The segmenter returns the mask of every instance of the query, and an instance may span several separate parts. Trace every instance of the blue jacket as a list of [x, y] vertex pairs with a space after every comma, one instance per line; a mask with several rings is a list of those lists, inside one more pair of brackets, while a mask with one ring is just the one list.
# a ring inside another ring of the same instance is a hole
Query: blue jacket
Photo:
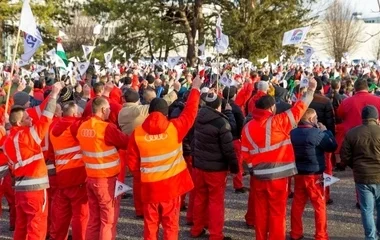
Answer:
[[304, 175], [315, 174], [322, 174], [325, 169], [325, 161], [324, 152], [334, 152], [337, 148], [337, 144], [335, 139], [333, 135], [329, 130], [323, 131], [318, 128], [314, 127], [312, 124], [301, 121], [296, 129], [293, 129], [290, 134], [293, 147], [295, 155], [296, 163], [298, 174]]

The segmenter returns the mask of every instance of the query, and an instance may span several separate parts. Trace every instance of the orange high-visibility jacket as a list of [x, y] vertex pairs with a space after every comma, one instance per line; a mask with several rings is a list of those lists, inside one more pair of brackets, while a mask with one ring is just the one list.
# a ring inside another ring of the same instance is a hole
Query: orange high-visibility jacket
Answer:
[[167, 129], [164, 133], [156, 135], [150, 135], [140, 126], [135, 129], [134, 134], [136, 144], [139, 150], [140, 158], [140, 164], [142, 196], [143, 203], [147, 201], [143, 199], [153, 199], [158, 197], [163, 194], [170, 199], [180, 196], [193, 188], [192, 180], [188, 180], [189, 176], [186, 163], [183, 157], [182, 144], [178, 142], [178, 132], [173, 123], [170, 123]]
[[313, 98], [313, 91], [308, 91], [305, 96], [290, 109], [282, 113], [273, 116], [271, 112], [259, 109], [255, 109], [253, 113], [253, 118], [244, 128], [242, 132], [242, 155], [249, 167], [253, 168], [253, 172], [255, 177], [262, 180], [266, 180], [277, 179], [292, 176], [297, 173], [294, 154], [290, 138], [290, 131], [297, 126], [297, 124], [307, 109]]
[[114, 146], [110, 146], [106, 145], [105, 140], [105, 135], [106, 129], [109, 123], [101, 120], [97, 117], [93, 117], [88, 120], [82, 123], [78, 130], [77, 136], [80, 146], [82, 150], [83, 159], [88, 177], [99, 178], [106, 178], [116, 176], [120, 171], [120, 162], [119, 155], [117, 150]]
[[[55, 159], [55, 163], [57, 179], [57, 184], [59, 188], [63, 188], [77, 186], [85, 183], [87, 177], [86, 172], [82, 158], [82, 154], [81, 149], [79, 143], [77, 139], [73, 137], [70, 126], [60, 135], [56, 137], [53, 133], [53, 128], [49, 136], [54, 151]], [[63, 119], [58, 121], [56, 125], [60, 125], [60, 121], [66, 121]]]
[[8, 159], [8, 164], [15, 178], [15, 191], [20, 191], [41, 190], [49, 187], [49, 183], [45, 161], [40, 145], [44, 136], [46, 135], [53, 117], [56, 105], [56, 99], [50, 98], [48, 103], [39, 120], [33, 127], [19, 127], [15, 126], [11, 128], [9, 136], [6, 138], [3, 149]]
[[3, 151], [3, 145], [5, 140], [7, 136], [6, 137], [6, 132], [4, 127], [0, 127], [0, 178], [2, 178], [6, 176], [9, 172], [8, 162], [8, 158], [5, 155]]

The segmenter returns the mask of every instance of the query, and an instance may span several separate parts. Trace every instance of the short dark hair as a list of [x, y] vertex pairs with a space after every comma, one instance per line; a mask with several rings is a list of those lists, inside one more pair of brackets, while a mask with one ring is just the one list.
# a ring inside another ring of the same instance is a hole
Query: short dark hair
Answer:
[[69, 116], [75, 107], [76, 105], [77, 104], [73, 101], [67, 101], [69, 102], [65, 102], [62, 107], [62, 115], [65, 116]]
[[319, 77], [315, 78], [315, 79], [317, 83], [316, 89], [317, 91], [321, 91], [323, 87], [323, 83], [321, 78]]
[[273, 106], [276, 103], [275, 98], [269, 95], [264, 95], [266, 96], [263, 96], [259, 99], [256, 101], [255, 106], [257, 109], [261, 109], [266, 110]]
[[41, 81], [37, 80], [38, 81], [34, 81], [34, 88], [38, 89], [42, 89], [43, 87], [43, 83]]
[[25, 112], [25, 108], [21, 106], [15, 105], [14, 105], [11, 110], [10, 113], [9, 117], [9, 121], [12, 126], [14, 126], [18, 123], [16, 122], [19, 121], [18, 117], [17, 117], [20, 112]]
[[339, 90], [340, 88], [340, 81], [338, 80], [333, 80], [331, 83], [331, 88], [334, 90]]
[[93, 100], [92, 105], [92, 112], [93, 114], [98, 112], [108, 101], [106, 98], [102, 97], [97, 97]]
[[134, 90], [130, 88], [126, 88], [124, 94], [124, 98], [127, 103], [129, 102], [133, 102], [134, 103], [138, 101], [140, 97], [138, 93]]
[[104, 89], [105, 85], [103, 82], [98, 82], [94, 84], [93, 89], [94, 89], [94, 93], [97, 94], [101, 93]]
[[355, 81], [354, 86], [355, 91], [369, 90], [368, 89], [368, 84], [367, 79], [359, 79]]
[[153, 84], [155, 80], [154, 76], [150, 75], [148, 75], [146, 79], [148, 83], [149, 84]]
[[[232, 87], [225, 87], [223, 90], [223, 98], [228, 100], [232, 98], [237, 94], [237, 88], [234, 86], [230, 86]], [[228, 97], [229, 99], [227, 99]]]

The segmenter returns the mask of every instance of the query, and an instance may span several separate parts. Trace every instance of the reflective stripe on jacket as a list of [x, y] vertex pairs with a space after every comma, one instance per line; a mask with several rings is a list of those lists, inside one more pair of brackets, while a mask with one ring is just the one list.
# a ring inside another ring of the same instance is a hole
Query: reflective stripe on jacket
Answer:
[[244, 128], [242, 135], [242, 153], [244, 153], [246, 157], [244, 157], [248, 164], [248, 166], [253, 168], [253, 173], [258, 179], [265, 180], [277, 179], [292, 176], [297, 173], [294, 154], [290, 139], [290, 131], [297, 126], [297, 123], [301, 118], [305, 112], [312, 98], [312, 92], [308, 92], [302, 101], [297, 102], [294, 107], [282, 113], [273, 116], [267, 111], [262, 110], [262, 116], [258, 116], [249, 122]]
[[95, 117], [93, 117], [83, 123], [82, 123], [78, 130], [77, 136], [80, 146], [82, 150], [82, 158], [85, 164], [86, 171], [88, 177], [100, 178], [104, 178], [116, 176], [120, 171], [120, 162], [119, 155], [117, 150], [114, 146], [110, 146], [106, 145], [104, 140], [105, 134], [106, 129], [109, 123], [103, 121]]
[[57, 184], [60, 188], [76, 186], [85, 183], [85, 181], [87, 176], [84, 164], [82, 160], [82, 154], [81, 149], [77, 140], [72, 136], [70, 127], [68, 127], [61, 135], [57, 137], [50, 133], [50, 139], [52, 146], [54, 150], [56, 171], [57, 175]]
[[174, 125], [171, 122], [165, 132], [157, 135], [150, 135], [140, 126], [135, 129], [134, 135], [137, 147], [138, 147], [140, 156], [141, 185], [142, 191], [142, 198], [143, 202], [157, 202], [161, 201], [165, 198], [170, 199], [180, 196], [193, 188], [193, 184], [189, 184], [190, 176], [188, 172], [186, 163], [183, 157], [182, 148], [182, 144], [178, 142], [178, 132]]

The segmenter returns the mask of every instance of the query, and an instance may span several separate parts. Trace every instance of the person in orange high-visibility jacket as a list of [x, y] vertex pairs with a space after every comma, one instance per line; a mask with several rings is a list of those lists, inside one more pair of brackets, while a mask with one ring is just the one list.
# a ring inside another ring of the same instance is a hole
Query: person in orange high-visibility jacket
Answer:
[[132, 171], [140, 171], [141, 187], [141, 198], [143, 203], [144, 219], [144, 240], [157, 240], [159, 224], [163, 224], [164, 238], [173, 240], [178, 239], [180, 206], [181, 202], [181, 196], [193, 189], [193, 183], [182, 153], [182, 141], [194, 123], [197, 113], [200, 96], [199, 88], [202, 82], [198, 76], [194, 79], [189, 97], [186, 106], [178, 118], [169, 121], [167, 117], [168, 115], [168, 105], [165, 100], [158, 98], [153, 99], [150, 104], [149, 115], [142, 125], [137, 127], [131, 135], [127, 153], [128, 165]]
[[6, 133], [5, 129], [2, 125], [0, 128], [0, 147], [1, 145], [0, 152], [0, 214], [1, 212], [1, 200], [4, 195], [6, 199], [7, 200], [10, 212], [9, 221], [10, 221], [10, 225], [9, 229], [10, 231], [14, 231], [15, 227], [16, 211], [15, 206], [15, 200], [14, 191], [12, 187], [12, 181], [11, 176], [8, 165], [8, 160], [4, 153], [2, 149], [2, 147], [6, 138]]
[[56, 169], [54, 163], [54, 152], [52, 149], [51, 143], [49, 139], [49, 133], [54, 126], [58, 121], [62, 114], [61, 106], [57, 103], [53, 119], [48, 131], [41, 143], [41, 148], [43, 152], [47, 167], [48, 171], [49, 183], [50, 186], [47, 190], [48, 202], [48, 210], [49, 208], [48, 217], [48, 230], [47, 235], [49, 238], [51, 232], [52, 224], [55, 220], [51, 210], [55, 208], [52, 204], [52, 201], [55, 195], [57, 190]]
[[286, 208], [288, 193], [287, 189], [288, 177], [297, 174], [294, 154], [290, 139], [290, 131], [297, 126], [297, 123], [304, 114], [313, 98], [313, 96], [316, 86], [316, 82], [312, 77], [309, 81], [308, 89], [303, 98], [299, 101], [290, 109], [280, 114], [275, 115], [276, 110], [275, 99], [270, 96], [263, 96], [257, 101], [252, 115], [253, 119], [245, 126], [242, 132], [242, 154], [249, 167], [250, 174], [253, 179], [254, 190], [255, 231], [257, 240], [283, 240], [286, 236]]
[[115, 198], [114, 194], [117, 177], [120, 171], [120, 162], [118, 149], [127, 149], [128, 140], [128, 136], [122, 133], [115, 124], [107, 122], [110, 112], [110, 105], [106, 98], [98, 97], [92, 101], [92, 107], [93, 117], [83, 122], [79, 128], [76, 136], [82, 150], [82, 159], [85, 164], [87, 176], [87, 190], [90, 215], [86, 233], [86, 239], [91, 240], [95, 239], [108, 240], [116, 239], [116, 227], [119, 211], [119, 197]]
[[75, 137], [80, 123], [79, 119], [78, 106], [73, 102], [64, 103], [63, 110], [63, 117], [57, 121], [51, 130], [50, 135], [50, 139], [55, 158], [54, 160], [56, 168], [57, 191], [52, 204], [54, 207], [51, 211], [54, 218], [53, 226], [50, 235], [50, 240], [63, 240], [67, 239], [68, 230], [71, 222], [72, 228], [72, 235], [73, 239], [84, 240], [89, 215], [87, 191], [85, 185], [87, 177], [79, 143]]
[[14, 235], [14, 239], [23, 239], [38, 240], [45, 239], [47, 230], [47, 217], [48, 211], [46, 190], [49, 186], [47, 170], [44, 157], [40, 146], [42, 139], [47, 133], [55, 111], [57, 97], [63, 85], [59, 82], [54, 85], [47, 104], [43, 111], [40, 119], [33, 125], [30, 117], [23, 107], [13, 106], [9, 117], [9, 121], [12, 126], [9, 134], [4, 143], [3, 149], [5, 154], [8, 158], [8, 165], [15, 179], [14, 190], [15, 188], [16, 216], [16, 223]]

